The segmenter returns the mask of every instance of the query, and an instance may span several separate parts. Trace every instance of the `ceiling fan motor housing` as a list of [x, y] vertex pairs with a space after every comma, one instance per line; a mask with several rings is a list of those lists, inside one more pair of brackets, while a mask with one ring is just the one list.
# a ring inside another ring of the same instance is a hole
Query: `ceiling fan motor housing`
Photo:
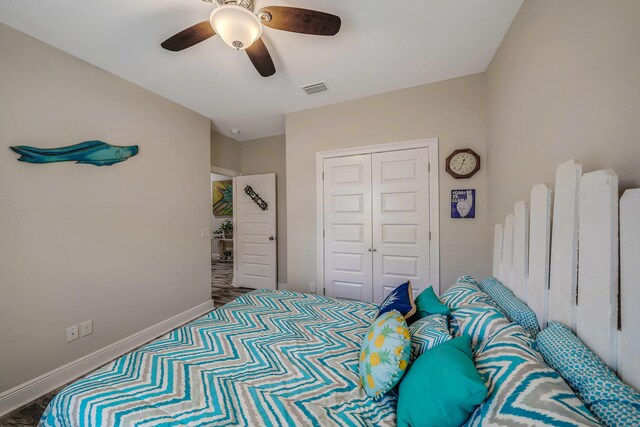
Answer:
[[216, 4], [218, 6], [222, 6], [230, 4], [237, 5], [245, 8], [251, 11], [255, 10], [254, 9], [254, 4], [253, 0], [203, 0], [203, 1]]
[[210, 24], [213, 29], [224, 41], [229, 46], [237, 50], [249, 48], [262, 34], [262, 23], [253, 11], [233, 2], [229, 2], [213, 9], [210, 16]]

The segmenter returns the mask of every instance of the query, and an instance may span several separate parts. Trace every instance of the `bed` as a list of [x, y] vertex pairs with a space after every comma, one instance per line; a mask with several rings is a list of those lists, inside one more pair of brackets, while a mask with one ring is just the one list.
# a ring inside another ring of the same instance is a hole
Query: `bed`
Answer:
[[365, 303], [340, 301], [322, 296], [280, 291], [261, 290], [249, 293], [131, 353], [127, 354], [62, 390], [49, 405], [40, 422], [40, 426], [203, 426], [208, 425], [289, 426], [312, 425], [388, 426], [395, 425], [396, 394], [375, 401], [367, 396], [360, 386], [357, 360], [363, 335], [374, 317], [377, 306]]
[[[619, 202], [617, 178], [612, 170], [583, 173], [579, 161], [569, 161], [558, 167], [553, 207], [551, 189], [543, 184], [533, 187], [530, 202], [518, 201], [503, 223], [495, 227], [493, 277], [479, 284], [465, 277], [439, 298], [450, 307], [458, 328], [474, 330], [474, 362], [479, 372], [484, 370], [491, 393], [469, 418], [468, 425], [595, 425], [605, 419], [607, 425], [640, 425], [640, 365], [636, 362], [640, 349], [640, 289], [638, 285], [640, 244], [640, 190], [627, 190]], [[176, 425], [317, 426], [393, 426], [401, 417], [402, 393], [394, 389], [376, 401], [367, 396], [359, 380], [359, 356], [363, 338], [376, 315], [377, 305], [284, 291], [253, 291], [111, 363], [62, 390], [48, 406], [40, 426], [172, 426]], [[506, 354], [512, 350], [509, 364], [522, 367], [520, 383], [510, 375], [487, 375], [501, 366]], [[534, 365], [536, 378], [547, 378], [551, 388], [537, 388], [528, 370]], [[612, 397], [622, 401], [623, 414], [611, 412]], [[603, 373], [611, 387], [588, 376], [595, 371]], [[582, 368], [578, 353], [590, 352], [589, 366]], [[576, 411], [589, 422], [573, 424], [562, 419], [575, 419]], [[516, 396], [516, 386], [530, 390], [528, 404], [523, 394]], [[540, 397], [535, 391], [554, 391]], [[548, 345], [547, 354], [537, 352]]]

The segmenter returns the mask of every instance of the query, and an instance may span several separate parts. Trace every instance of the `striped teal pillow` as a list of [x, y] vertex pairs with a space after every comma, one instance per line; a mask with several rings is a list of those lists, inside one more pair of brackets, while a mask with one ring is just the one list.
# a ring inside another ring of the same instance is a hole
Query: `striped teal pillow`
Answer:
[[477, 408], [467, 421], [467, 426], [597, 426], [597, 422], [580, 400], [563, 380], [559, 374], [545, 364], [541, 355], [532, 348], [533, 339], [522, 327], [511, 322], [482, 343], [474, 357], [475, 364], [490, 393], [486, 400]]
[[464, 334], [468, 334], [471, 338], [474, 350], [485, 339], [489, 337], [498, 330], [510, 323], [503, 313], [499, 309], [488, 303], [478, 301], [474, 303], [465, 305], [452, 310], [450, 327], [453, 334], [457, 336]]
[[409, 330], [411, 337], [411, 362], [427, 350], [452, 338], [449, 332], [446, 316], [439, 314], [434, 314], [422, 318], [409, 325]]
[[476, 302], [483, 302], [495, 305], [495, 304], [487, 294], [481, 291], [474, 279], [469, 276], [462, 276], [448, 289], [440, 296], [440, 301], [451, 309]]

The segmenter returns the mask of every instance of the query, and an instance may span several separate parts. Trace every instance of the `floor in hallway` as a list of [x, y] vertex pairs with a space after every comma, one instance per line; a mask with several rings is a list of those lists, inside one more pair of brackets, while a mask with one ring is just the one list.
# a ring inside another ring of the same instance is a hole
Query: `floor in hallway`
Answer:
[[216, 308], [229, 302], [238, 297], [252, 290], [248, 288], [235, 287], [232, 285], [233, 277], [233, 262], [225, 262], [214, 259], [213, 258], [211, 268], [211, 275], [212, 297]]

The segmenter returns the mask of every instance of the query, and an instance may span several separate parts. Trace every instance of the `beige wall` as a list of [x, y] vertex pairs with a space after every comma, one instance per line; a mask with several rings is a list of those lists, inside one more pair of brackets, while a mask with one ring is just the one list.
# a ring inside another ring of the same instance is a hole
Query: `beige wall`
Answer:
[[[444, 160], [455, 148], [471, 147], [482, 157], [485, 153], [486, 131], [485, 83], [483, 74], [467, 77], [411, 88], [290, 114], [286, 118], [287, 215], [288, 285], [291, 290], [309, 291], [309, 282], [316, 281], [316, 259], [322, 255], [316, 253], [316, 232], [315, 155], [316, 151], [434, 137], [439, 137], [440, 204], [440, 232], [441, 288], [446, 290], [458, 275], [467, 274], [482, 277], [490, 273], [490, 240], [488, 236], [487, 209], [486, 168], [482, 168], [472, 179], [457, 181], [444, 172]], [[476, 219], [456, 220], [450, 218], [450, 191], [457, 188], [476, 188], [477, 195]]]
[[287, 215], [285, 148], [285, 135], [280, 135], [236, 143], [241, 147], [241, 171], [243, 175], [270, 173], [276, 173], [277, 196], [278, 256], [278, 283], [287, 284], [287, 233], [286, 229]]
[[[27, 36], [0, 24], [0, 96], [0, 330], [0, 388], [1, 392], [173, 316], [210, 299], [209, 241], [199, 237], [201, 229], [209, 226], [209, 120], [201, 116]], [[16, 161], [18, 156], [9, 150], [10, 145], [53, 147], [69, 145], [96, 138], [117, 145], [139, 145], [141, 153], [125, 162], [105, 167], [67, 163], [36, 165]], [[95, 333], [67, 344], [65, 328], [93, 318]]]
[[210, 165], [240, 173], [241, 165], [241, 150], [239, 142], [215, 131], [211, 129], [210, 138]]
[[640, 185], [640, 2], [624, 0], [603, 1], [595, 0], [526, 0], [486, 72], [490, 111], [487, 162], [490, 215], [490, 229], [496, 222], [502, 222], [516, 200], [528, 200], [531, 186], [543, 182], [553, 184], [557, 164], [572, 158], [581, 158], [585, 171], [611, 167], [619, 174], [622, 188]]

